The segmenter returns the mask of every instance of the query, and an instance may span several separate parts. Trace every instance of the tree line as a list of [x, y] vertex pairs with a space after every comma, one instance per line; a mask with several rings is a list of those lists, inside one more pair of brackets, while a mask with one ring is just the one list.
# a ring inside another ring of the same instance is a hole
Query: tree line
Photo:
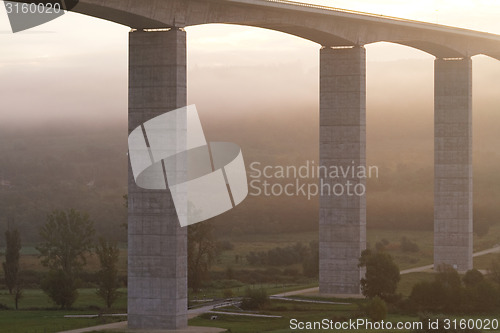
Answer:
[[[78, 289], [81, 284], [81, 275], [87, 262], [87, 257], [94, 252], [99, 258], [100, 268], [97, 274], [98, 278], [98, 284], [97, 295], [101, 297], [109, 309], [118, 297], [118, 290], [119, 284], [117, 263], [119, 259], [119, 250], [116, 244], [101, 237], [95, 242], [95, 231], [94, 226], [87, 213], [83, 213], [71, 209], [67, 211], [55, 210], [47, 216], [46, 221], [39, 231], [41, 241], [37, 248], [42, 265], [49, 268], [41, 283], [41, 288], [60, 309], [71, 308], [78, 296]], [[17, 229], [5, 231], [6, 247], [6, 257], [3, 266], [5, 278], [5, 283], [10, 294], [14, 296], [16, 309], [18, 309], [18, 302], [22, 298], [24, 282], [20, 274], [21, 235]]]
[[408, 314], [423, 313], [446, 314], [468, 314], [497, 313], [500, 308], [500, 255], [491, 262], [487, 277], [475, 269], [469, 270], [462, 277], [452, 266], [444, 265], [436, 268], [436, 273], [432, 281], [422, 281], [415, 284], [412, 288], [411, 294], [407, 299], [403, 299], [402, 295], [397, 293], [397, 289], [400, 278], [399, 268], [394, 262], [391, 256], [382, 249], [374, 250], [369, 249], [362, 252], [358, 265], [366, 270], [365, 276], [361, 280], [362, 294], [370, 300], [364, 310], [374, 320], [384, 320], [389, 304], [394, 310]]
[[319, 246], [317, 241], [312, 241], [308, 246], [301, 243], [300, 242], [293, 245], [282, 247], [276, 247], [265, 251], [255, 252], [253, 251], [246, 255], [246, 259], [249, 264], [253, 266], [269, 266], [278, 267], [287, 266], [295, 264], [302, 264], [303, 275], [310, 277], [314, 277], [318, 276], [319, 266]]

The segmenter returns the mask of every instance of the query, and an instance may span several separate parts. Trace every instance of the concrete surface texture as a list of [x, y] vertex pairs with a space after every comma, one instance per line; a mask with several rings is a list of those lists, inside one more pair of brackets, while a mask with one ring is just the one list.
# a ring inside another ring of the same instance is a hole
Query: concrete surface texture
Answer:
[[434, 263], [437, 268], [443, 264], [451, 265], [460, 271], [464, 272], [472, 268], [473, 232], [472, 209], [472, 62], [470, 58], [462, 59], [435, 59], [435, 181], [434, 214], [435, 225], [434, 236]]
[[434, 24], [338, 9], [280, 0], [143, 0], [139, 1], [117, 0], [112, 1], [96, 0], [80, 0], [74, 11], [112, 21], [135, 28], [154, 28], [177, 27], [211, 23], [226, 23], [260, 27], [280, 31], [310, 40], [325, 46], [343, 46], [364, 45], [381, 41], [397, 43], [420, 49], [441, 58], [471, 56], [478, 54], [484, 54], [500, 59], [500, 36]]
[[[167, 329], [187, 327], [187, 229], [180, 226], [170, 192], [166, 191], [141, 189], [135, 184], [129, 164], [128, 199], [129, 212], [128, 227], [128, 324], [131, 329], [148, 328]], [[129, 67], [129, 132], [148, 120], [169, 111], [185, 106], [187, 93], [186, 70], [186, 32], [176, 29], [168, 31], [152, 32], [136, 31], [130, 32]]]
[[[366, 51], [364, 47], [342, 48], [336, 49], [327, 47], [320, 50], [320, 164], [329, 170], [330, 167], [357, 168], [366, 165]], [[320, 292], [328, 294], [360, 294], [360, 282], [363, 272], [358, 266], [358, 260], [362, 251], [366, 246], [366, 195], [337, 195], [333, 188], [339, 183], [345, 191], [347, 182], [365, 185], [366, 180], [355, 177], [349, 172], [346, 178], [330, 178], [325, 172], [320, 176], [322, 192], [320, 198], [319, 251], [319, 273]]]

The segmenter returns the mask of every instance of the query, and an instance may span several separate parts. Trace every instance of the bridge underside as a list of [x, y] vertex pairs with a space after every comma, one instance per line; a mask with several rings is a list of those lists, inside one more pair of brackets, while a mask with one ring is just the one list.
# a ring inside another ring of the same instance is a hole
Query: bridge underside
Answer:
[[113, 1], [97, 0], [80, 0], [73, 11], [111, 21], [138, 29], [148, 29], [189, 26], [213, 23], [235, 24], [258, 27], [279, 31], [313, 41], [324, 46], [366, 45], [377, 42], [388, 42], [397, 43], [419, 49], [441, 58], [469, 57], [479, 54], [483, 54], [500, 59], [500, 37], [495, 35], [426, 23], [340, 10], [332, 10], [311, 6], [295, 6], [284, 1], [250, 0], [145, 0], [139, 1], [117, 0]]

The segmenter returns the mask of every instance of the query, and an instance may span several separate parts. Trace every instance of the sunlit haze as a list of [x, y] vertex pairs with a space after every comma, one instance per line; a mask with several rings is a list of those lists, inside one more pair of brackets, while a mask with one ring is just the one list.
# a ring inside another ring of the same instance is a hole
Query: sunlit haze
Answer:
[[[60, 122], [96, 124], [111, 123], [125, 124], [127, 117], [127, 69], [128, 27], [78, 14], [70, 13], [49, 23], [24, 32], [12, 34], [5, 9], [0, 6], [0, 41], [2, 48], [0, 55], [0, 94], [2, 101], [0, 123], [15, 127], [52, 124]], [[214, 24], [188, 28], [188, 45], [189, 103], [197, 103], [200, 114], [210, 131], [210, 122], [218, 123], [216, 115], [223, 115], [226, 122], [236, 122], [251, 114], [264, 121], [272, 121], [286, 112], [292, 122], [302, 117], [311, 118], [313, 124], [317, 116], [319, 83], [318, 57], [320, 45], [283, 33], [256, 28]], [[388, 136], [391, 132], [393, 137], [432, 134], [433, 92], [433, 56], [412, 48], [386, 43], [366, 45], [368, 54], [367, 81], [369, 135]], [[369, 1], [365, 0], [308, 1], [307, 2], [335, 7], [448, 25], [500, 34], [500, 2], [493, 0], [430, 0], [414, 1], [392, 0]], [[484, 56], [476, 56], [474, 60], [475, 126], [488, 135], [498, 133], [496, 122], [491, 122], [490, 116], [497, 113], [500, 101], [497, 96], [497, 89], [491, 82], [500, 82], [500, 62]], [[475, 142], [478, 146], [485, 138], [476, 134]], [[433, 144], [429, 137], [428, 148]]]

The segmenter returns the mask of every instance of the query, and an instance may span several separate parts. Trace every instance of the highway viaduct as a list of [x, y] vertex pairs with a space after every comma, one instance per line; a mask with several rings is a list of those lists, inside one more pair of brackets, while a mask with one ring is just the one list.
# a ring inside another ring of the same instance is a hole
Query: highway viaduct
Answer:
[[[435, 155], [434, 220], [435, 230], [434, 265], [449, 264], [462, 271], [472, 268], [472, 56], [482, 54], [500, 60], [500, 36], [440, 25], [281, 0], [81, 0], [72, 11], [111, 21], [131, 27], [129, 42], [129, 133], [148, 120], [169, 111], [186, 106], [187, 101], [186, 58], [186, 34], [184, 27], [212, 23], [236, 24], [270, 29], [307, 39], [319, 44], [320, 73], [320, 163], [324, 166], [366, 166], [366, 56], [365, 45], [378, 42], [391, 42], [419, 49], [435, 56]], [[128, 328], [176, 329], [187, 326], [187, 229], [180, 227], [170, 194], [165, 191], [144, 190], [136, 186], [129, 165], [128, 196]], [[359, 294], [362, 271], [358, 266], [358, 259], [366, 244], [366, 196], [320, 196], [320, 266], [320, 292], [327, 294]], [[352, 183], [360, 183], [361, 179], [352, 179]]]

